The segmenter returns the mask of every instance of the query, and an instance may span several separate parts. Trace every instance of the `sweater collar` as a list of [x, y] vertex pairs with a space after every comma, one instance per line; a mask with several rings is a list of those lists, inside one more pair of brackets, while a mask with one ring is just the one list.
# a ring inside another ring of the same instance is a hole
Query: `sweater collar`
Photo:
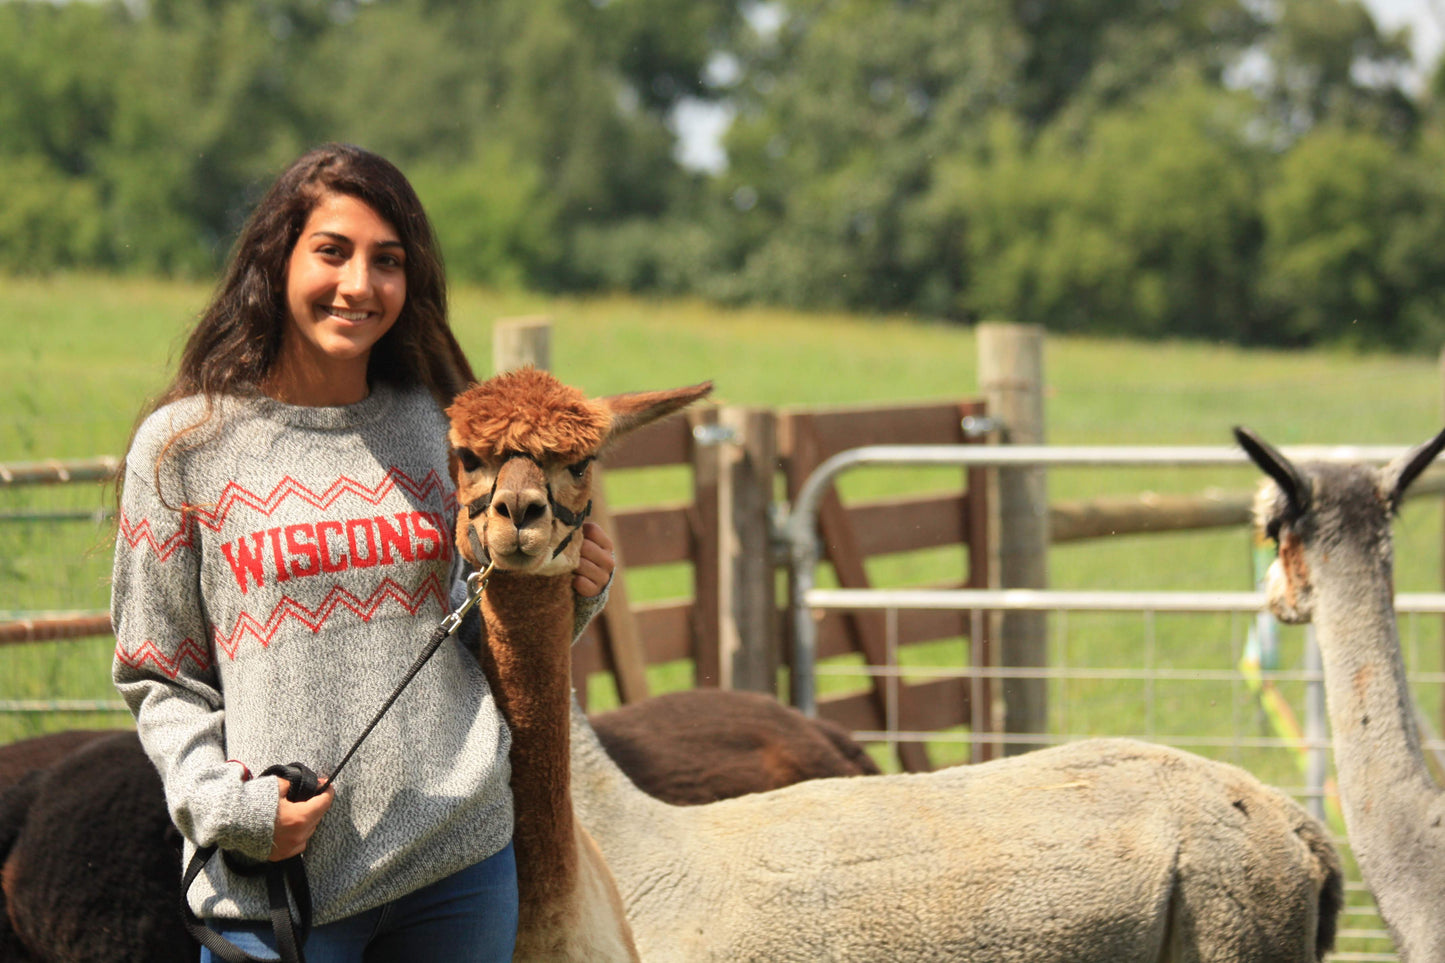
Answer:
[[342, 430], [355, 429], [373, 422], [393, 412], [400, 398], [401, 391], [392, 385], [380, 384], [372, 387], [368, 397], [355, 404], [331, 407], [318, 407], [287, 404], [258, 393], [246, 399], [246, 404], [262, 417], [287, 426], [315, 430]]

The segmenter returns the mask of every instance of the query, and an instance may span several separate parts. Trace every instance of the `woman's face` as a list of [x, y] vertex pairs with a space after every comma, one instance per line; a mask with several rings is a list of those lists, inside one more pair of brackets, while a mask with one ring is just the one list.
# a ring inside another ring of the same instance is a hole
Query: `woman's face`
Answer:
[[289, 259], [286, 283], [287, 320], [279, 358], [269, 384], [272, 394], [290, 403], [320, 405], [349, 404], [367, 397], [366, 370], [370, 351], [396, 322], [406, 300], [405, 252], [395, 227], [364, 202], [347, 194], [327, 193], [311, 212]]

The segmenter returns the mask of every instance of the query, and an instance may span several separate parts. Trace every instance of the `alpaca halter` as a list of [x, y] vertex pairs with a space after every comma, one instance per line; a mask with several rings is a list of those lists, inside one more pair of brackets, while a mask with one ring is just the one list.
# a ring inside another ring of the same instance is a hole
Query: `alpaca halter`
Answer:
[[[564, 551], [574, 536], [592, 512], [593, 502], [590, 498], [580, 512], [575, 512], [560, 504], [556, 499], [551, 484], [546, 482], [546, 492], [549, 506], [554, 518], [571, 529], [551, 554], [554, 559]], [[486, 514], [494, 498], [500, 478], [500, 468], [487, 494], [470, 502], [466, 507], [469, 520]], [[491, 559], [489, 554], [473, 528], [469, 527], [469, 539], [478, 558]], [[517, 458], [524, 458], [532, 462], [541, 471], [545, 480], [546, 473], [540, 461], [533, 456], [523, 452], [512, 452], [503, 459], [503, 464]]]

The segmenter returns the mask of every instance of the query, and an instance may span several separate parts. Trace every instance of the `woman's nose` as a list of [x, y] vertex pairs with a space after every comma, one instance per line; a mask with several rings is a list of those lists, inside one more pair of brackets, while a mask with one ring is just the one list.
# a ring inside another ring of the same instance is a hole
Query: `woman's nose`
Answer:
[[372, 283], [370, 277], [371, 271], [370, 266], [364, 258], [353, 257], [344, 265], [340, 282], [338, 286], [339, 292], [344, 295], [354, 297], [364, 297], [370, 294]]

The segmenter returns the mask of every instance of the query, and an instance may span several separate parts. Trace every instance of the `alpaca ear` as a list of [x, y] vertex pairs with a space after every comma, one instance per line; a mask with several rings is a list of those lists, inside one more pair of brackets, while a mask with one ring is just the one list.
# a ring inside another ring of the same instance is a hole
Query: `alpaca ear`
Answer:
[[1308, 510], [1312, 498], [1308, 482], [1286, 458], [1250, 429], [1237, 425], [1233, 430], [1236, 439], [1256, 465], [1276, 482], [1289, 503], [1293, 514], [1298, 515]]
[[613, 442], [629, 432], [679, 411], [694, 402], [706, 396], [712, 391], [713, 383], [709, 381], [691, 386], [668, 390], [629, 393], [600, 399], [600, 403], [611, 413], [612, 421], [604, 446]]
[[1397, 511], [1407, 489], [1445, 447], [1445, 429], [1432, 439], [1410, 450], [1381, 469], [1381, 489], [1385, 494], [1388, 507], [1392, 513]]

